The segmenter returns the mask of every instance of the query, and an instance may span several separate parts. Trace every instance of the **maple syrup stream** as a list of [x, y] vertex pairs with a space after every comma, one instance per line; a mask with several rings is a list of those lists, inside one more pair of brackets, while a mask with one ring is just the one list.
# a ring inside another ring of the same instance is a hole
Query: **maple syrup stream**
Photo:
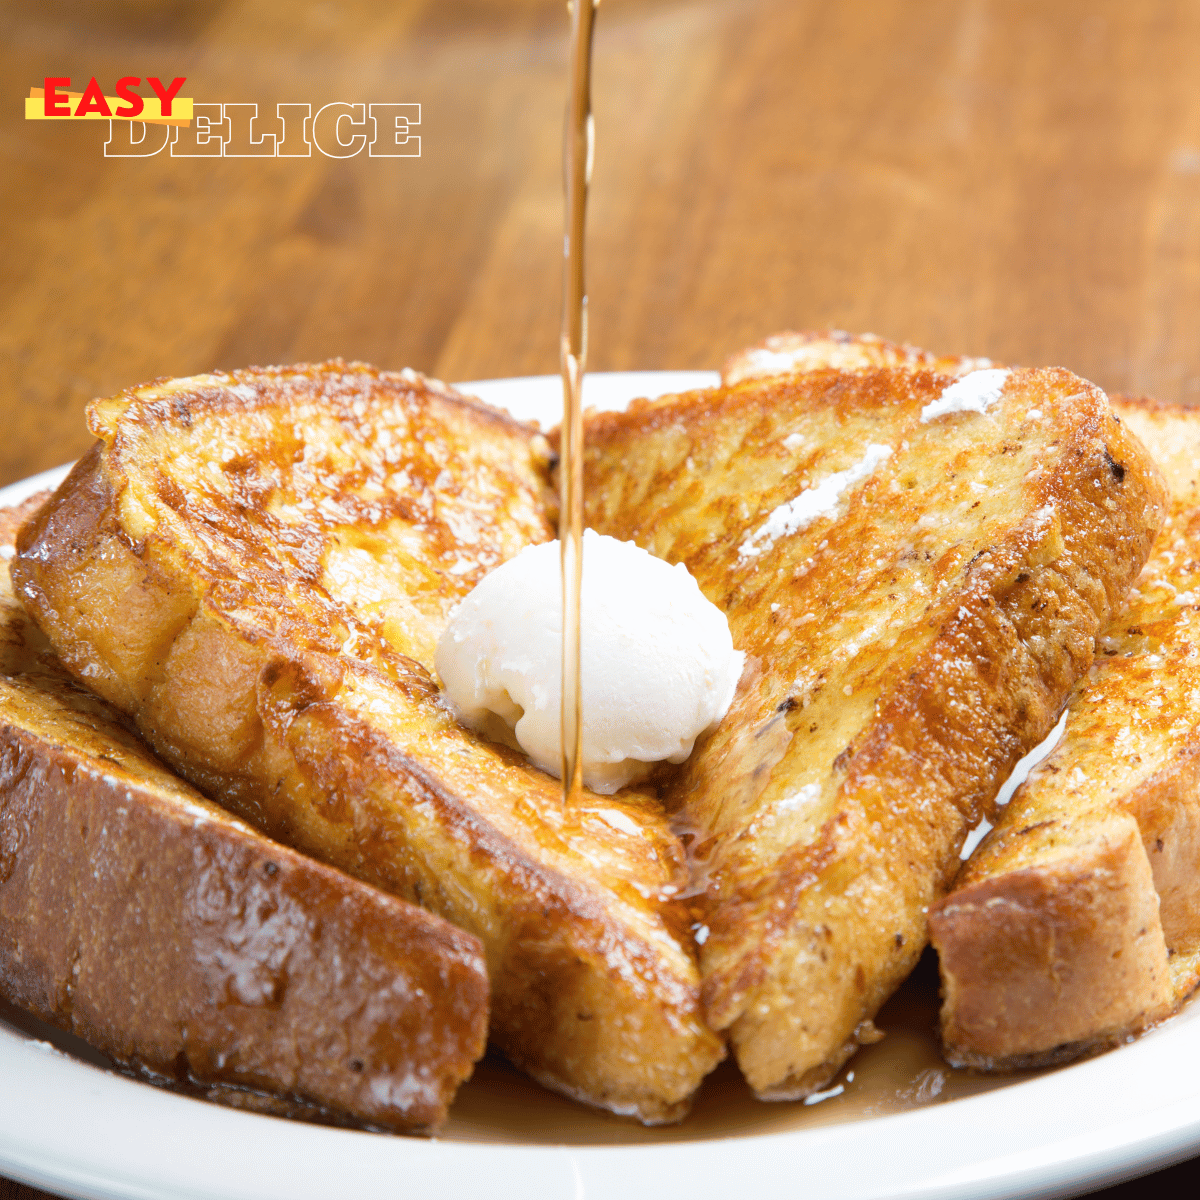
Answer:
[[[740, 1082], [730, 1062], [719, 1085], [707, 1084], [687, 1125], [646, 1128], [623, 1127], [615, 1138], [609, 1116], [575, 1105], [540, 1088], [489, 1057], [477, 1066], [470, 1088], [463, 1088], [446, 1130], [450, 1140], [526, 1143], [548, 1137], [554, 1144], [616, 1144], [701, 1139], [794, 1129], [912, 1110], [933, 1103], [990, 1090], [1037, 1073], [1027, 1071], [1008, 1078], [947, 1070], [931, 1030], [937, 1019], [936, 968], [927, 954], [921, 981], [908, 980], [889, 1001], [883, 1018], [890, 1035], [883, 1043], [861, 1049], [844, 1083], [849, 1094], [817, 1111], [805, 1105], [761, 1105]], [[590, 94], [592, 38], [597, 0], [567, 0], [571, 19], [570, 77], [563, 150], [564, 186], [563, 300], [560, 356], [564, 401], [560, 454], [560, 537], [563, 609], [562, 676], [562, 789], [564, 809], [581, 798], [580, 602], [583, 514], [583, 442], [581, 392], [587, 352], [587, 303], [584, 272], [585, 218], [594, 147]], [[689, 845], [689, 858], [699, 878], [680, 898], [704, 891], [706, 854], [695, 858]], [[514, 1104], [514, 1089], [527, 1092]]]
[[582, 387], [587, 351], [587, 304], [584, 267], [586, 206], [593, 159], [594, 135], [590, 89], [591, 56], [595, 13], [599, 0], [576, 0], [568, 5], [571, 16], [571, 40], [568, 99], [563, 148], [564, 190], [563, 300], [560, 357], [564, 396], [560, 457], [560, 504], [559, 527], [563, 600], [561, 721], [563, 810], [581, 798], [581, 742], [582, 720], [580, 666], [580, 603], [582, 570], [583, 474]]

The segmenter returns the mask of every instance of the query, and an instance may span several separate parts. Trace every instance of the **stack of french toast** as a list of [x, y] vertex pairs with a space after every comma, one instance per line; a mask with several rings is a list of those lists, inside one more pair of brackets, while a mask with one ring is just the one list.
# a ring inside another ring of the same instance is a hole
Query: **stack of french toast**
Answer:
[[[555, 533], [554, 438], [421, 375], [339, 362], [156, 381], [89, 407], [96, 444], [51, 498], [10, 513], [1, 529], [14, 589], [3, 597], [0, 678], [0, 989], [7, 999], [86, 1038], [124, 1068], [242, 1106], [409, 1131], [434, 1129], [488, 1041], [550, 1088], [650, 1124], [680, 1119], [705, 1075], [730, 1051], [760, 1098], [801, 1098], [825, 1088], [857, 1048], [882, 1036], [873, 1019], [932, 939], [943, 971], [942, 1039], [950, 1062], [993, 1070], [1051, 1062], [1111, 1045], [1174, 1012], [1200, 970], [1200, 734], [1200, 419], [1185, 410], [1118, 399], [1062, 369], [1010, 370], [859, 336], [780, 334], [730, 360], [720, 386], [588, 416], [585, 458], [586, 524], [688, 567], [748, 658], [730, 712], [682, 766], [564, 809], [557, 784], [514, 750], [459, 725], [440, 694], [433, 653], [451, 610], [494, 566]], [[1006, 806], [995, 799], [1015, 763], [1048, 736], [1066, 711], [1060, 743]], [[994, 827], [963, 866], [963, 842], [983, 823]]]

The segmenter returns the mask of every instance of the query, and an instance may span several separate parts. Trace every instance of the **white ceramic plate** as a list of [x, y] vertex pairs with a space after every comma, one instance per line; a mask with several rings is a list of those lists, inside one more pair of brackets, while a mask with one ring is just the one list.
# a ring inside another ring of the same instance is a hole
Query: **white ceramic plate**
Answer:
[[[0, 1174], [72, 1196], [110, 1200], [327, 1200], [333, 1197], [548, 1200], [727, 1200], [728, 1196], [820, 1197], [824, 1200], [957, 1200], [1068, 1195], [1167, 1165], [1200, 1150], [1200, 1007], [1194, 1004], [1172, 1022], [1125, 1047], [1092, 1060], [974, 1095], [891, 1115], [838, 1117], [839, 1099], [817, 1107], [758, 1105], [733, 1096], [738, 1121], [706, 1119], [703, 1097], [688, 1125], [656, 1135], [611, 1118], [575, 1118], [577, 1108], [492, 1065], [481, 1068], [482, 1085], [513, 1107], [527, 1104], [541, 1123], [528, 1141], [498, 1138], [482, 1122], [451, 1122], [450, 1137], [434, 1140], [400, 1138], [299, 1124], [218, 1107], [129, 1080], [38, 1040], [29, 1021], [0, 1022]], [[587, 378], [586, 403], [619, 408], [630, 398], [709, 384], [710, 372], [601, 374]], [[549, 426], [562, 408], [555, 376], [467, 384], [464, 389]], [[62, 478], [62, 469], [0, 490], [0, 504], [10, 504]], [[726, 1071], [722, 1088], [737, 1090], [736, 1074]], [[868, 1075], [866, 1050], [851, 1065]]]

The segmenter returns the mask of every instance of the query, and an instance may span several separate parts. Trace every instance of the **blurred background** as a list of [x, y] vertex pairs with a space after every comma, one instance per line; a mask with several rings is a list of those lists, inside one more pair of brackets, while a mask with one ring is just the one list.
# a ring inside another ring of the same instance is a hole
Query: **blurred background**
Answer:
[[[592, 369], [716, 368], [728, 353], [782, 328], [838, 327], [1009, 363], [1065, 365], [1108, 389], [1200, 403], [1200, 4], [1179, 0], [603, 0], [595, 46], [596, 159], [588, 244]], [[563, 0], [39, 0], [0, 4], [8, 100], [0, 109], [0, 420], [0, 484], [77, 457], [90, 443], [82, 418], [88, 400], [156, 376], [339, 356], [461, 380], [557, 371], [561, 237], [561, 145], [568, 24]], [[276, 103], [420, 103], [421, 157], [251, 158], [105, 157], [108, 123], [24, 121], [20, 99], [47, 76], [69, 76], [77, 90], [94, 75], [109, 96], [124, 75], [187, 78], [181, 92], [201, 103], [257, 103], [261, 131], [273, 131]]]
[[[1172, 0], [603, 0], [595, 47], [596, 164], [590, 218], [591, 365], [595, 370], [716, 367], [728, 353], [779, 328], [834, 326], [1013, 363], [1066, 365], [1109, 389], [1200, 399], [1200, 4]], [[89, 443], [80, 416], [88, 399], [160, 375], [342, 355], [455, 380], [556, 371], [561, 233], [560, 160], [568, 24], [563, 0], [209, 0], [40, 0], [0, 5], [6, 30], [0, 54], [11, 95], [0, 123], [3, 197], [0, 394], [10, 433], [0, 451], [0, 483], [73, 457]], [[18, 97], [50, 75], [98, 79], [110, 96], [120, 75], [187, 77], [181, 93], [206, 103], [254, 102], [268, 132], [278, 103], [420, 102], [421, 157], [277, 158], [105, 158], [106, 122], [23, 121]]]

